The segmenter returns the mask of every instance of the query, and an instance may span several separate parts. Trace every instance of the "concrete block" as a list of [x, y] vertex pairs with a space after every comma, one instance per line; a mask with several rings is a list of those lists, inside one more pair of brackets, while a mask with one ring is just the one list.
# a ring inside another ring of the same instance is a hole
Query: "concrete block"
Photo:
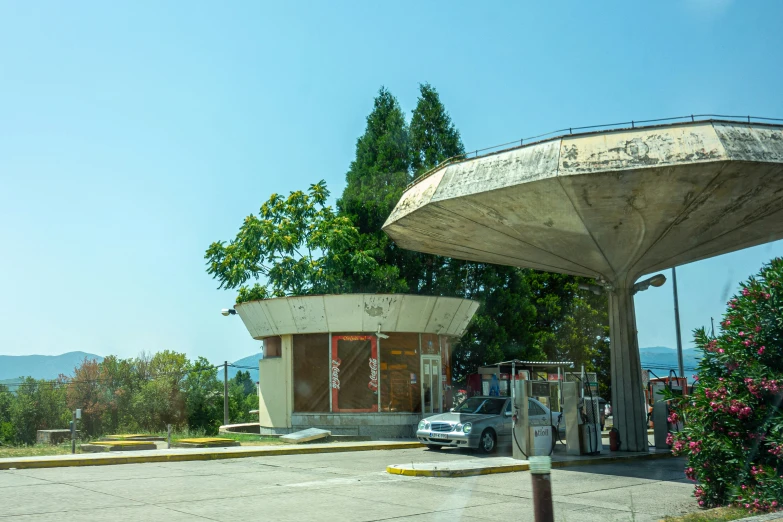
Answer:
[[[38, 430], [36, 434], [36, 442], [39, 444], [51, 444], [56, 445], [71, 439], [71, 429], [53, 429], [51, 430]], [[79, 430], [76, 430], [76, 437], [79, 438]]]
[[286, 443], [295, 444], [308, 442], [326, 438], [332, 435], [330, 431], [314, 428], [309, 428], [304, 430], [281, 436], [279, 440]]
[[239, 442], [232, 439], [222, 438], [200, 438], [180, 439], [177, 443], [173, 444], [174, 447], [189, 448], [210, 448], [227, 447], [240, 446]]

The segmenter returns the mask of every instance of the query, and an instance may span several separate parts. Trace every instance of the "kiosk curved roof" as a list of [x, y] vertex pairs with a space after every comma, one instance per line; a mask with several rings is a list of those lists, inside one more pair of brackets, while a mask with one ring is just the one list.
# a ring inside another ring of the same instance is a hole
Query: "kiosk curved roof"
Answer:
[[400, 332], [431, 333], [458, 337], [462, 335], [479, 306], [478, 302], [467, 299], [399, 294], [342, 294], [330, 295], [286, 297], [247, 302], [234, 306], [253, 338], [260, 339], [271, 336], [290, 334], [340, 332], [376, 332], [380, 328], [381, 333]]

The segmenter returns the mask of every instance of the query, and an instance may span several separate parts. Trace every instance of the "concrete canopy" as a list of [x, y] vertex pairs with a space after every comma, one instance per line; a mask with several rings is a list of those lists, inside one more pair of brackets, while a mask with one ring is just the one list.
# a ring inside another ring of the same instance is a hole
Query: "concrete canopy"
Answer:
[[619, 416], [621, 436], [627, 450], [646, 449], [637, 339], [631, 287], [637, 278], [648, 273], [783, 238], [783, 126], [711, 120], [688, 123], [570, 135], [451, 164], [431, 172], [408, 188], [382, 228], [402, 248], [463, 259], [599, 278], [609, 283], [612, 349], [613, 405]]

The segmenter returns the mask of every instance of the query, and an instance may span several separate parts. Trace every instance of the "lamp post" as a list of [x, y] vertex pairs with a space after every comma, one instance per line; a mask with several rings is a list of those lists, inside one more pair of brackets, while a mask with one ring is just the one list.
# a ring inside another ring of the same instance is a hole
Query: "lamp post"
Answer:
[[[224, 426], [229, 424], [229, 412], [228, 389], [228, 374], [227, 370], [228, 366], [228, 362], [224, 360]], [[222, 309], [221, 312], [222, 316], [236, 315], [237, 313], [235, 309], [231, 308], [229, 309]]]
[[682, 379], [684, 376], [684, 369], [681, 336], [679, 311], [678, 300], [678, 294], [676, 274], [676, 268], [672, 266], [673, 299], [674, 303], [675, 326], [676, 330], [677, 354], [679, 375]]

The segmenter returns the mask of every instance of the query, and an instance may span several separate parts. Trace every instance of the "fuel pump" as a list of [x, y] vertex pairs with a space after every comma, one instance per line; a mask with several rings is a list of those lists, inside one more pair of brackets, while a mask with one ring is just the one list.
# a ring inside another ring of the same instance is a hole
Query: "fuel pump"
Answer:
[[531, 404], [529, 399], [535, 397], [550, 397], [549, 383], [545, 381], [541, 382], [537, 381], [519, 380], [514, 382], [514, 388], [512, 422], [513, 458], [526, 461], [529, 456], [540, 456], [550, 455], [554, 448], [554, 440], [553, 425], [550, 409], [549, 418], [541, 421], [540, 416], [535, 413], [537, 422], [531, 422]]
[[562, 386], [562, 394], [563, 402], [562, 407], [565, 424], [566, 446], [566, 452], [570, 455], [578, 455], [583, 454], [580, 445], [580, 433], [582, 421], [578, 406], [579, 400], [576, 382], [563, 381]]

